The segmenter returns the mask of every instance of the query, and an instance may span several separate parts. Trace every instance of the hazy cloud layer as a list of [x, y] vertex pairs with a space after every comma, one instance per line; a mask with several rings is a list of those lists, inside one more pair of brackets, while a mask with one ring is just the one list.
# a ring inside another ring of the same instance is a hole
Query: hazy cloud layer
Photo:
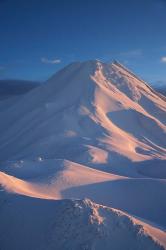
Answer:
[[161, 62], [164, 63], [166, 63], [166, 56], [165, 56], [161, 58]]
[[141, 49], [137, 49], [133, 50], [131, 50], [124, 52], [122, 52], [118, 55], [125, 57], [129, 57], [127, 58], [131, 57], [133, 58], [134, 57], [135, 58], [140, 57], [144, 54], [143, 53]]
[[61, 63], [61, 60], [59, 59], [50, 59], [43, 57], [42, 56], [41, 61], [42, 63], [49, 64], [57, 64]]

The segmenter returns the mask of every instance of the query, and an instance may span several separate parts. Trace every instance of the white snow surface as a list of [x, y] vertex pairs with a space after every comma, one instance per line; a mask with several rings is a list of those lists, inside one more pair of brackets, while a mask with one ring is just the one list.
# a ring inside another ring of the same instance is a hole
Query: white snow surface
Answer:
[[90, 250], [108, 249], [113, 250], [137, 250], [166, 249], [166, 155], [166, 99], [155, 91], [146, 83], [140, 79], [118, 62], [114, 62], [110, 65], [96, 60], [72, 63], [57, 73], [44, 84], [38, 87], [19, 98], [0, 102], [0, 223], [0, 249], [5, 250], [35, 250], [50, 249], [61, 250], [75, 250], [79, 249]]

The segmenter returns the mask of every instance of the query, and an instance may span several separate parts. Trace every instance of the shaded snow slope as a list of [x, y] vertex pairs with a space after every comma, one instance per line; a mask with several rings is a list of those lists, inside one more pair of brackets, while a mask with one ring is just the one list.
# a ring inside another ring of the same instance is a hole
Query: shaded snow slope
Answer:
[[165, 244], [164, 240], [165, 234], [158, 229], [155, 229], [151, 226], [147, 226], [139, 221], [133, 219], [127, 215], [117, 210], [116, 210], [96, 204], [87, 199], [81, 200], [70, 200], [52, 201], [21, 197], [22, 196], [7, 196], [1, 191], [0, 210], [0, 216], [1, 220], [0, 229], [0, 244], [3, 250], [14, 249], [20, 250], [22, 249], [26, 250], [33, 249], [43, 250], [45, 249], [50, 250], [54, 249], [58, 250], [65, 249], [63, 250], [71, 249], [75, 250], [80, 249], [88, 250], [93, 249], [98, 250], [104, 247], [104, 249], [120, 250], [137, 249], [155, 250], [164, 249], [161, 245]]

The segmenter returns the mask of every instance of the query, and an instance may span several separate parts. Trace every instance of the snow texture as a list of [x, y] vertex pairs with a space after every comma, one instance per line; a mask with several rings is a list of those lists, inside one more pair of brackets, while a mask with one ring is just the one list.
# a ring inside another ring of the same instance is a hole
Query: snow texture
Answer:
[[0, 227], [0, 250], [45, 250], [62, 250], [75, 250], [79, 249], [90, 250], [110, 249], [115, 250], [149, 250], [166, 249], [166, 154], [166, 98], [152, 89], [149, 85], [115, 60], [111, 65], [95, 60], [90, 61], [72, 63], [54, 75], [45, 83], [33, 89], [26, 94], [8, 98], [0, 101]]

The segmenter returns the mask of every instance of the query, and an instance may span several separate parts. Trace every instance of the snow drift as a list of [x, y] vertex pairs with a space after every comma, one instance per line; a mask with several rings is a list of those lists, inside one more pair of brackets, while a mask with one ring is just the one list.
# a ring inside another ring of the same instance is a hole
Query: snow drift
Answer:
[[0, 172], [0, 183], [4, 190], [8, 191], [8, 192], [37, 198], [52, 199], [62, 199], [75, 198], [75, 199], [87, 197], [94, 200], [95, 202], [120, 209], [145, 220], [147, 220], [157, 224], [165, 228], [166, 226], [166, 219], [165, 215], [166, 207], [166, 202], [165, 198], [166, 190], [166, 183], [165, 179], [153, 178], [148, 178], [142, 175], [135, 173], [135, 177], [125, 177], [93, 169], [86, 166], [65, 160], [44, 160], [40, 161], [11, 162], [3, 168], [3, 172]]

